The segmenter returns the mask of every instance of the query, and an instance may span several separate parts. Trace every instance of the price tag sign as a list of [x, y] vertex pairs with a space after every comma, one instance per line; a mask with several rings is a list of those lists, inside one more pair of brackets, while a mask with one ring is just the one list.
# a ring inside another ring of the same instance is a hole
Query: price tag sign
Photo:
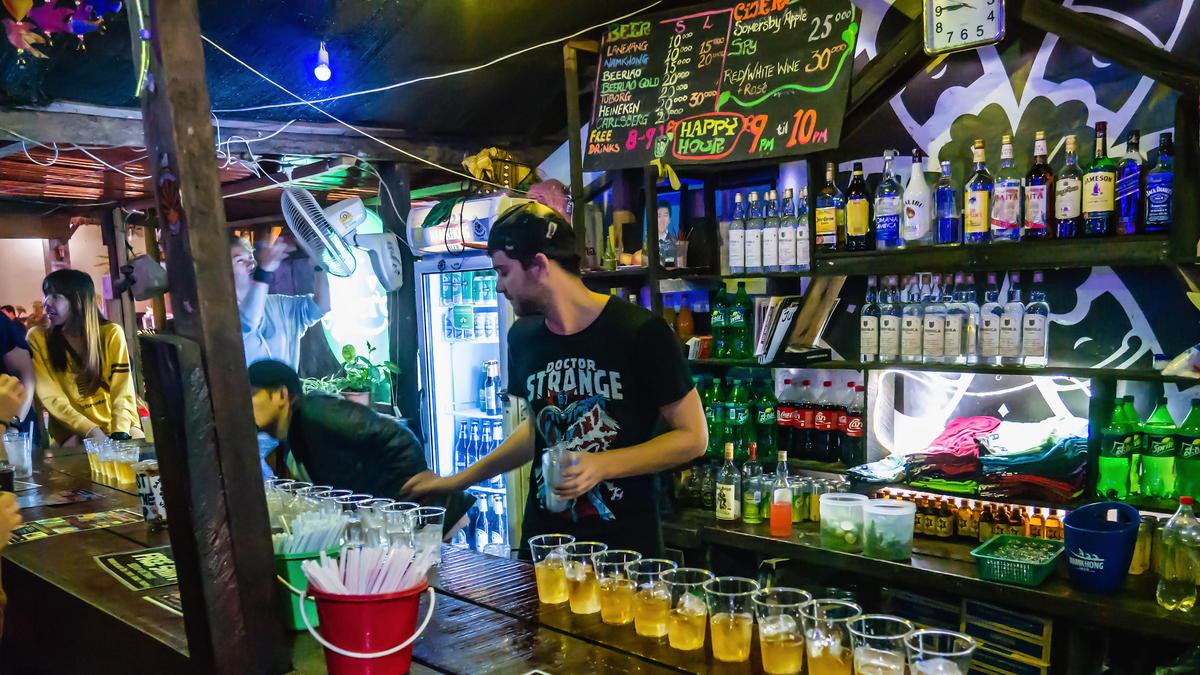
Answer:
[[657, 158], [672, 164], [697, 164], [800, 155], [838, 146], [846, 104], [858, 29], [859, 11], [847, 0], [754, 0], [736, 3], [722, 2], [646, 17], [608, 27], [601, 46], [594, 107], [585, 148], [585, 171], [645, 166]]

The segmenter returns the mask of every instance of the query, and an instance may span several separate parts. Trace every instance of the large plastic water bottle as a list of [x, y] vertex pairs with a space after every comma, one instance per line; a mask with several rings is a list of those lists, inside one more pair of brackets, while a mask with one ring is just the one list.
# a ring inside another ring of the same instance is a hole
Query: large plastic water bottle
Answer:
[[1193, 513], [1193, 496], [1182, 496], [1178, 510], [1163, 529], [1159, 576], [1156, 598], [1159, 605], [1168, 610], [1189, 611], [1196, 603], [1196, 578], [1200, 571], [1200, 526]]

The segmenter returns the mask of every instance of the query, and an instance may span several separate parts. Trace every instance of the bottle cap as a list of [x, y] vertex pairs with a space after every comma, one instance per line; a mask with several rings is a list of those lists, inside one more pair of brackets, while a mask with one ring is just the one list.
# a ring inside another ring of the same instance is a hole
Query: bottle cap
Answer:
[[1194, 500], [1192, 496], [1181, 496], [1180, 499], [1180, 504], [1183, 505], [1190, 506], [1193, 504]]
[[824, 381], [823, 384], [824, 387], [831, 387], [832, 385], [832, 381]]

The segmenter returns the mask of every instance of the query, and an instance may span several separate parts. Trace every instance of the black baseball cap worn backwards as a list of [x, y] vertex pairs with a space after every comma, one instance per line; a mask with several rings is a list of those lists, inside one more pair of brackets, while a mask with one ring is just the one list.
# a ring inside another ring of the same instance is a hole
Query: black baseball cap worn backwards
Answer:
[[490, 230], [487, 247], [488, 253], [503, 252], [510, 258], [520, 261], [523, 266], [528, 266], [536, 254], [541, 253], [560, 264], [567, 271], [578, 275], [579, 258], [576, 248], [576, 237], [572, 226], [558, 211], [543, 204], [532, 202], [512, 207], [497, 217]]

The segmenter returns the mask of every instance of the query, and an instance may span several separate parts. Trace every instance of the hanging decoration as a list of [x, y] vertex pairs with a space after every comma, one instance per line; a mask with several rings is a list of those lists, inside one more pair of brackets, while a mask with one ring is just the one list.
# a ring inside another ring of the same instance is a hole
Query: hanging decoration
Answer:
[[0, 0], [8, 16], [2, 18], [6, 39], [17, 50], [20, 63], [24, 63], [24, 55], [28, 54], [41, 59], [50, 58], [37, 45], [48, 45], [56, 34], [72, 34], [79, 40], [79, 49], [83, 48], [85, 35], [103, 30], [105, 17], [121, 12], [123, 4], [118, 0]]

